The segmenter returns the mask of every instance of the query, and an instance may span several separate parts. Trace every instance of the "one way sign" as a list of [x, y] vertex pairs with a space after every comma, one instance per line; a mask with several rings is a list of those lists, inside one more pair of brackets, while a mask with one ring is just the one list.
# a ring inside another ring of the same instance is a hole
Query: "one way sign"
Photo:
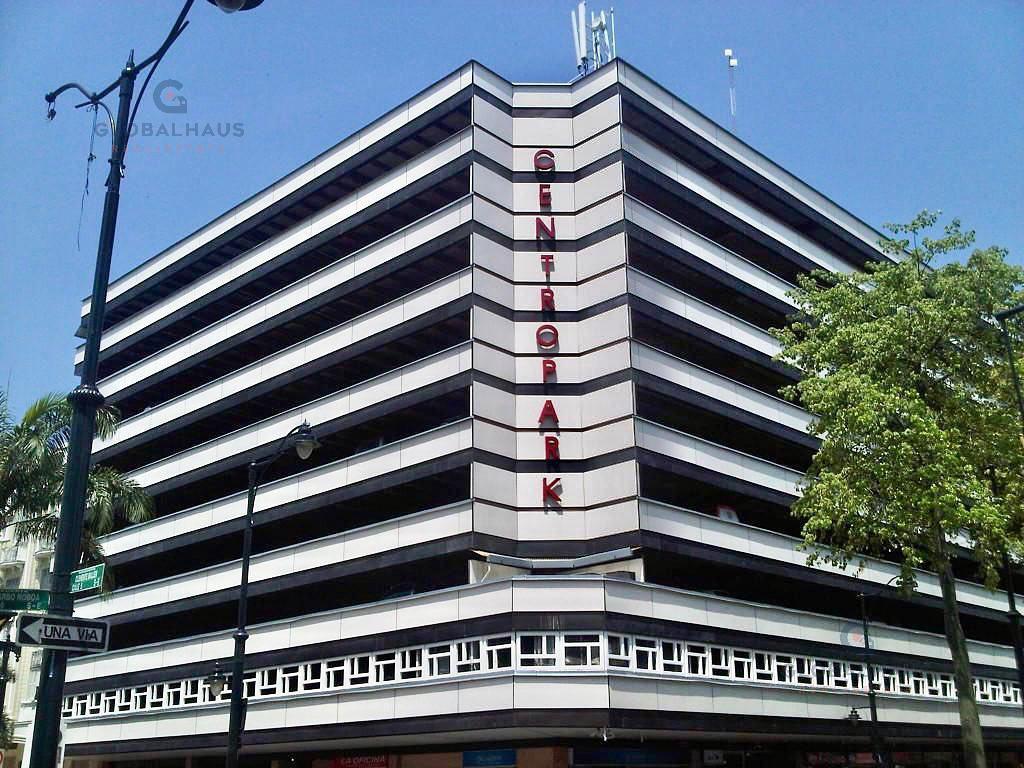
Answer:
[[108, 622], [50, 615], [20, 614], [19, 618], [17, 642], [24, 646], [36, 646], [71, 651], [103, 651], [107, 648], [109, 636], [109, 626]]

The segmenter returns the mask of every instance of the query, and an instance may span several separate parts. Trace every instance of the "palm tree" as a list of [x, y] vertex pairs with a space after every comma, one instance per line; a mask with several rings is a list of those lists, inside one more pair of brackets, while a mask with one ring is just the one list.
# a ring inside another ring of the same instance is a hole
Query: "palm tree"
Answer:
[[[72, 408], [63, 396], [49, 394], [32, 403], [18, 423], [11, 419], [6, 394], [0, 391], [0, 526], [14, 525], [18, 539], [34, 537], [43, 542], [53, 542], [56, 536], [70, 433]], [[152, 500], [139, 485], [110, 467], [96, 466], [89, 473], [82, 545], [84, 564], [102, 562], [104, 553], [97, 538], [121, 525], [143, 522], [152, 516]], [[116, 408], [104, 405], [97, 414], [95, 435], [101, 438], [112, 436], [120, 419]]]

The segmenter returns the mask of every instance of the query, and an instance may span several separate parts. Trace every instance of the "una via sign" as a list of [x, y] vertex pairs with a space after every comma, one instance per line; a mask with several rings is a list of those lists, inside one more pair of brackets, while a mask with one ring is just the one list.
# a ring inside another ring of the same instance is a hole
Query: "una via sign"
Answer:
[[106, 650], [109, 636], [109, 627], [108, 622], [59, 616], [22, 614], [19, 618], [17, 642], [22, 645], [38, 646], [65, 650], [98, 651]]

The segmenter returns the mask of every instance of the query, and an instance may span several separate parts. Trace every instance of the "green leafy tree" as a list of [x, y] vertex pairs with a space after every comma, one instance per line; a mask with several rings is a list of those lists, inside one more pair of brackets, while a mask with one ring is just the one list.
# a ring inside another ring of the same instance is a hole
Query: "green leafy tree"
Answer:
[[[44, 542], [52, 542], [56, 536], [73, 411], [65, 398], [55, 394], [46, 395], [30, 405], [19, 422], [11, 419], [5, 393], [0, 393], [0, 525], [14, 525], [19, 538], [33, 536]], [[115, 529], [119, 524], [143, 522], [152, 516], [152, 500], [136, 483], [110, 467], [96, 466], [90, 472], [87, 487], [85, 522], [82, 541], [84, 564], [101, 562], [104, 554], [97, 538]], [[113, 435], [119, 420], [117, 409], [103, 406], [97, 414], [96, 436], [102, 438]]]
[[984, 768], [985, 757], [975, 691], [955, 593], [954, 561], [967, 541], [981, 578], [990, 589], [996, 586], [1004, 553], [1019, 551], [1022, 456], [1017, 413], [1009, 393], [1009, 374], [994, 313], [1023, 299], [1024, 271], [1005, 262], [1006, 252], [998, 247], [972, 250], [965, 262], [940, 263], [973, 246], [975, 236], [954, 219], [937, 238], [922, 236], [936, 224], [937, 215], [925, 211], [907, 225], [887, 225], [895, 237], [880, 243], [893, 262], [877, 263], [848, 274], [819, 272], [803, 277], [791, 295], [799, 311], [777, 335], [783, 345], [779, 358], [800, 370], [803, 379], [785, 393], [817, 416], [811, 431], [822, 440], [793, 511], [801, 519], [810, 561], [822, 560], [845, 568], [866, 553], [896, 559], [901, 565], [900, 586], [909, 593], [915, 586], [915, 569], [924, 568], [938, 574], [944, 608], [944, 628], [953, 663], [964, 753], [969, 768]]

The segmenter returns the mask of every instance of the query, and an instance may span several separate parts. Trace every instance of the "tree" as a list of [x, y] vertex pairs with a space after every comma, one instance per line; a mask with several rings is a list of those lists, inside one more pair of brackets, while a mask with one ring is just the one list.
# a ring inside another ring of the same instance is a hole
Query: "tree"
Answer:
[[974, 245], [974, 235], [954, 219], [938, 238], [918, 237], [935, 225], [938, 216], [924, 211], [908, 225], [887, 225], [895, 237], [879, 244], [894, 261], [867, 264], [863, 270], [841, 275], [819, 271], [803, 277], [791, 294], [799, 311], [777, 335], [783, 346], [779, 358], [802, 372], [801, 381], [784, 392], [817, 416], [811, 430], [821, 441], [792, 512], [801, 519], [810, 561], [822, 560], [845, 568], [863, 553], [896, 558], [901, 564], [900, 587], [909, 592], [915, 587], [914, 569], [927, 568], [939, 576], [944, 610], [944, 629], [953, 664], [964, 752], [968, 768], [984, 768], [985, 756], [969, 657], [956, 600], [953, 563], [966, 539], [980, 575], [989, 588], [995, 588], [1004, 552], [1019, 553], [1022, 458], [1018, 427], [995, 312], [1021, 302], [1024, 271], [1005, 262], [1006, 252], [998, 247], [974, 250], [964, 263], [937, 264]]
[[[0, 526], [14, 525], [19, 539], [31, 536], [49, 543], [56, 538], [72, 414], [70, 405], [65, 398], [55, 394], [47, 395], [32, 403], [18, 423], [11, 419], [5, 393], [0, 393]], [[97, 537], [114, 530], [120, 523], [138, 523], [149, 519], [152, 513], [152, 499], [135, 483], [110, 467], [98, 466], [91, 469], [88, 481], [84, 529], [82, 540], [84, 564], [103, 561], [103, 553]], [[96, 421], [96, 436], [103, 438], [112, 436], [120, 419], [116, 409], [106, 406], [99, 410]]]

